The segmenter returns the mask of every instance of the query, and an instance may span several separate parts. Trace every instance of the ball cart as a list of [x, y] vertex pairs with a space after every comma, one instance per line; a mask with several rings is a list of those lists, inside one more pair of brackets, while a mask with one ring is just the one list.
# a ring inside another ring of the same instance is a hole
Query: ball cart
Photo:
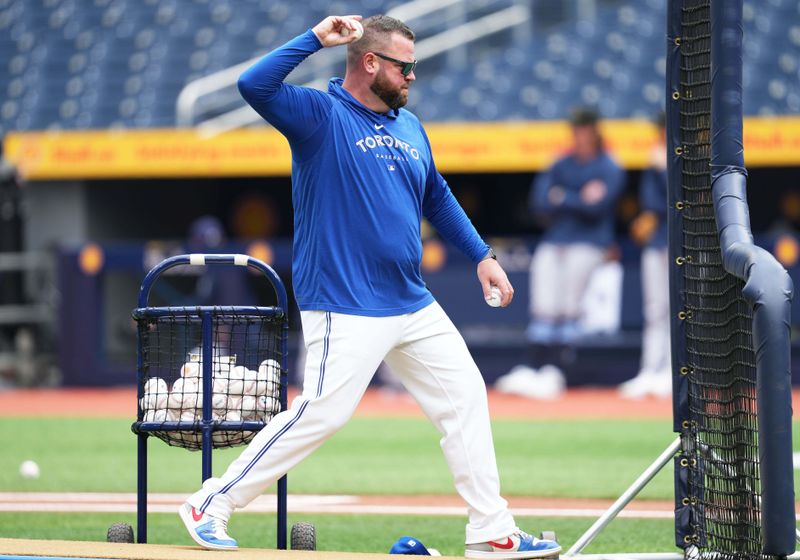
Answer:
[[[147, 543], [148, 439], [155, 437], [172, 446], [200, 452], [202, 482], [212, 476], [212, 450], [248, 444], [275, 414], [287, 409], [288, 307], [286, 291], [280, 278], [269, 265], [248, 255], [232, 254], [189, 254], [170, 257], [150, 270], [141, 284], [137, 306], [132, 315], [137, 324], [137, 418], [131, 427], [137, 438], [137, 515], [136, 542]], [[275, 303], [270, 306], [149, 306], [151, 289], [162, 275], [179, 273], [176, 267], [243, 267], [266, 278], [274, 291]], [[287, 549], [287, 477], [283, 476], [277, 483], [277, 549]], [[317, 546], [314, 525], [301, 522], [291, 528], [292, 549], [314, 550]], [[109, 528], [107, 537], [110, 542], [134, 542], [133, 527], [119, 522]]]

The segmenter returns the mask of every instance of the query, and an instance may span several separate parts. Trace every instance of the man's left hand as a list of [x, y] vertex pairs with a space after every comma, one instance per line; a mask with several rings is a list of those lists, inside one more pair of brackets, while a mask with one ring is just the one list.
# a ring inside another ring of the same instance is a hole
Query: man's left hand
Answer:
[[478, 263], [477, 268], [477, 274], [483, 290], [484, 298], [490, 297], [491, 293], [491, 287], [495, 286], [501, 291], [501, 307], [505, 307], [509, 305], [513, 299], [514, 289], [509, 281], [505, 272], [498, 262], [492, 258], [487, 258]]

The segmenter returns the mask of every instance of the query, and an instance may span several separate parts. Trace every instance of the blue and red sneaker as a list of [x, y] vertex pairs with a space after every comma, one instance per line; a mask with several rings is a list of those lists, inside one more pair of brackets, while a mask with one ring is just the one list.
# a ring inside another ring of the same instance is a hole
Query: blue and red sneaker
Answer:
[[179, 514], [193, 540], [203, 548], [215, 550], [236, 550], [239, 544], [227, 534], [227, 520], [212, 516], [208, 514], [199, 511], [189, 504], [185, 503], [179, 509]]
[[520, 531], [504, 538], [486, 542], [466, 545], [465, 556], [469, 558], [499, 559], [557, 558], [561, 550], [561, 546], [556, 541], [538, 539], [524, 532]]

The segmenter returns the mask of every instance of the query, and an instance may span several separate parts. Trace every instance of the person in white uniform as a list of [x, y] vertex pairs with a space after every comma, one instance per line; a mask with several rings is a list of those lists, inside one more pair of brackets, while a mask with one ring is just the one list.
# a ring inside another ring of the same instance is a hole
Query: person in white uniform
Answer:
[[640, 204], [642, 211], [631, 224], [631, 237], [643, 247], [641, 267], [644, 325], [642, 339], [642, 350], [640, 368], [636, 376], [620, 385], [620, 393], [623, 397], [634, 399], [650, 396], [665, 398], [671, 396], [672, 384], [670, 334], [669, 263], [667, 241], [667, 208], [668, 204], [666, 140], [665, 119], [662, 113], [655, 122], [658, 128], [658, 140], [651, 153], [651, 165], [643, 172], [640, 183]]
[[580, 325], [581, 303], [592, 275], [605, 261], [614, 241], [615, 207], [624, 186], [625, 173], [605, 148], [600, 128], [600, 115], [593, 109], [578, 107], [571, 112], [570, 121], [573, 143], [571, 150], [557, 161], [546, 171], [537, 175], [530, 190], [529, 203], [532, 214], [537, 217], [544, 230], [532, 257], [530, 268], [530, 320], [526, 333], [529, 346], [528, 362], [514, 367], [511, 371], [497, 380], [495, 386], [499, 391], [519, 394], [534, 398], [551, 398], [557, 396], [564, 387], [575, 344], [582, 334]]
[[[288, 139], [292, 150], [294, 219], [293, 286], [300, 311], [307, 352], [303, 390], [287, 410], [275, 416], [219, 478], [210, 478], [180, 509], [180, 515], [193, 539], [206, 549], [236, 549], [237, 542], [227, 534], [227, 520], [318, 447], [348, 421], [382, 359], [391, 368], [442, 434], [441, 445], [458, 492], [468, 505], [465, 555], [474, 558], [530, 558], [556, 556], [561, 548], [555, 541], [536, 539], [518, 528], [500, 491], [484, 380], [459, 333], [425, 286], [421, 276], [421, 218], [426, 217], [444, 237], [473, 260], [485, 299], [498, 289], [501, 306], [510, 304], [514, 291], [489, 246], [481, 239], [434, 165], [430, 145], [420, 121], [403, 107], [415, 77], [414, 34], [404, 23], [386, 16], [373, 16], [360, 23], [361, 16], [331, 16], [263, 58], [241, 76], [238, 87], [246, 101]], [[327, 92], [285, 84], [284, 79], [298, 64], [318, 50], [348, 44], [346, 77], [331, 79]]]

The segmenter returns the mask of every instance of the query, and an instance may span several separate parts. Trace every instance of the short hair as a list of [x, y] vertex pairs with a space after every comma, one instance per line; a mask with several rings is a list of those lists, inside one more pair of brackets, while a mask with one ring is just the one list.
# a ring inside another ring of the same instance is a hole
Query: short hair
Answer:
[[584, 126], [594, 126], [598, 124], [600, 120], [598, 112], [593, 109], [586, 107], [576, 107], [572, 109], [571, 108], [569, 121], [571, 126], [575, 127]]
[[365, 18], [361, 23], [364, 29], [364, 33], [360, 40], [348, 44], [347, 57], [348, 64], [355, 64], [365, 53], [381, 49], [385, 47], [390, 36], [396, 32], [411, 41], [415, 41], [415, 34], [405, 23], [395, 18], [380, 14]]

